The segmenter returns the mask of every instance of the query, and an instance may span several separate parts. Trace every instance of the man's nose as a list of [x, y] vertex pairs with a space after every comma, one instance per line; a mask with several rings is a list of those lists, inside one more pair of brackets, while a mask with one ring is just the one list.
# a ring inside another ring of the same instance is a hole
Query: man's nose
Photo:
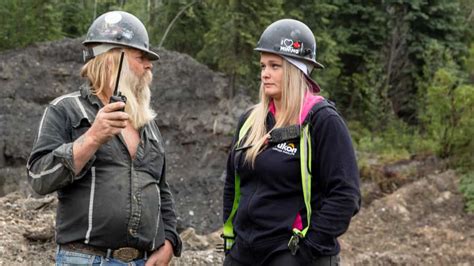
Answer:
[[151, 69], [153, 68], [153, 64], [149, 59], [145, 58], [143, 64], [145, 68], [146, 69], [152, 70]]

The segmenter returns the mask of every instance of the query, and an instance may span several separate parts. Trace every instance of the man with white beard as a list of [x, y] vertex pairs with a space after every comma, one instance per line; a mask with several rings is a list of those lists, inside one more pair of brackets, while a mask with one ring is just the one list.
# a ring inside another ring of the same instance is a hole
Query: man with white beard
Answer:
[[[165, 159], [163, 141], [154, 119], [156, 114], [150, 107], [150, 84], [152, 80], [152, 61], [160, 59], [158, 55], [150, 50], [147, 31], [142, 23], [134, 16], [126, 12], [114, 11], [103, 14], [95, 20], [89, 29], [84, 44], [86, 48], [84, 55], [86, 62], [80, 73], [87, 81], [79, 91], [59, 97], [52, 101], [44, 112], [27, 166], [29, 183], [38, 194], [57, 192], [58, 202], [56, 225], [56, 241], [58, 245], [56, 256], [56, 265], [85, 264], [109, 265], [168, 265], [173, 255], [180, 256], [182, 243], [176, 230], [176, 217], [173, 197], [165, 177]], [[119, 96], [118, 90], [124, 97]]]

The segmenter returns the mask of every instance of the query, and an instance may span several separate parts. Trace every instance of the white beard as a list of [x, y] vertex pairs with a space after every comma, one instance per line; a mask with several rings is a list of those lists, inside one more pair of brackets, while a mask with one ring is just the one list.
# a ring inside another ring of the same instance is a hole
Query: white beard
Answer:
[[152, 75], [149, 69], [142, 77], [138, 77], [129, 67], [125, 59], [124, 61], [119, 85], [119, 89], [122, 94], [127, 97], [127, 102], [125, 108], [125, 112], [129, 114], [131, 123], [134, 128], [138, 130], [156, 117], [156, 113], [152, 110], [150, 106], [151, 92], [149, 86], [152, 80]]

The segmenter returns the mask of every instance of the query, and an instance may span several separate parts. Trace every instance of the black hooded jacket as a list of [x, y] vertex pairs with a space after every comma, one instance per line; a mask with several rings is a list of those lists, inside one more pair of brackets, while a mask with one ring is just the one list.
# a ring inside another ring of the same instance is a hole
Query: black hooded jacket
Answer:
[[[302, 216], [303, 228], [307, 226], [306, 212], [301, 180], [299, 138], [281, 143], [268, 144], [255, 159], [255, 169], [244, 163], [244, 153], [236, 152], [235, 145], [239, 131], [248, 114], [244, 114], [240, 119], [227, 164], [227, 173], [224, 192], [224, 223], [230, 215], [234, 198], [235, 172], [240, 175], [240, 203], [233, 222], [236, 241], [229, 254], [236, 260], [244, 264], [253, 265], [261, 264], [274, 252], [288, 249], [288, 242], [292, 234], [293, 224], [298, 213]], [[359, 175], [354, 151], [348, 130], [342, 118], [333, 108], [322, 108], [314, 115], [315, 105], [306, 118], [310, 128], [312, 151], [311, 157], [312, 173], [311, 205], [312, 211], [310, 227], [300, 246], [313, 256], [337, 255], [340, 248], [337, 238], [347, 230], [352, 216], [358, 212], [360, 205]], [[269, 111], [266, 122], [268, 132], [275, 124], [274, 116]]]

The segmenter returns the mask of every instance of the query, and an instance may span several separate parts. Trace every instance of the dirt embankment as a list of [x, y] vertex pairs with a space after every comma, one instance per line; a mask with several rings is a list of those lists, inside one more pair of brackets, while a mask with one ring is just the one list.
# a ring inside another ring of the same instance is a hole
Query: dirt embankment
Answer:
[[[185, 251], [182, 257], [174, 260], [173, 265], [220, 265], [224, 256], [214, 248], [220, 242], [221, 204], [224, 166], [232, 132], [238, 115], [251, 103], [247, 97], [239, 96], [231, 100], [225, 99], [229, 86], [225, 77], [211, 71], [188, 56], [170, 51], [159, 50], [162, 60], [154, 67], [153, 105], [158, 114], [158, 121], [166, 142], [168, 178], [176, 199], [179, 231], [185, 243]], [[363, 183], [364, 204], [360, 212], [354, 219], [348, 231], [341, 239], [343, 265], [471, 265], [474, 260], [474, 216], [463, 212], [463, 200], [458, 191], [458, 178], [453, 171], [445, 170], [441, 162], [431, 159], [400, 162], [386, 166], [373, 165], [363, 173], [377, 177]], [[81, 64], [80, 40], [66, 40], [0, 53], [0, 229], [0, 265], [51, 265], [54, 258], [54, 222], [56, 202], [55, 196], [36, 197], [27, 186], [24, 165], [32, 144], [35, 132], [44, 108], [49, 101], [61, 94], [76, 90], [82, 82], [78, 74]]]

